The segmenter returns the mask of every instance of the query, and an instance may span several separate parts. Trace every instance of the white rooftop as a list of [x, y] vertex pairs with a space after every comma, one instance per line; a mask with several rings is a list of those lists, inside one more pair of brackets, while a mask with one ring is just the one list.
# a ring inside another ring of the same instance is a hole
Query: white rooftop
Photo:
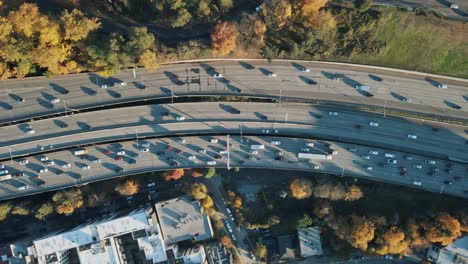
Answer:
[[461, 237], [463, 238], [458, 239], [451, 244], [444, 248], [440, 250], [440, 253], [437, 260], [437, 263], [444, 264], [467, 264], [468, 262], [468, 236]]
[[38, 256], [43, 256], [48, 255], [53, 253], [70, 249], [83, 245], [85, 245], [93, 242], [93, 226], [85, 226], [85, 227], [53, 236], [42, 239], [37, 240], [33, 242]]
[[161, 229], [166, 244], [170, 244], [195, 238], [195, 241], [201, 241], [212, 237], [213, 233], [211, 225], [208, 216], [201, 214], [200, 204], [196, 201], [192, 201], [188, 197], [184, 196], [155, 204]]
[[307, 257], [311, 256], [322, 255], [322, 247], [320, 237], [320, 231], [318, 227], [310, 227], [306, 228], [299, 228], [297, 229], [301, 255], [303, 257]]
[[125, 234], [139, 230], [145, 229], [150, 227], [145, 210], [143, 212], [126, 216], [109, 221], [101, 223], [96, 225], [96, 227], [100, 241], [106, 238], [120, 235]]
[[93, 264], [97, 263], [104, 264], [119, 263], [118, 259], [118, 255], [115, 249], [115, 244], [112, 238], [110, 245], [104, 245], [100, 243], [93, 244], [91, 248], [78, 252], [79, 259], [81, 264]]

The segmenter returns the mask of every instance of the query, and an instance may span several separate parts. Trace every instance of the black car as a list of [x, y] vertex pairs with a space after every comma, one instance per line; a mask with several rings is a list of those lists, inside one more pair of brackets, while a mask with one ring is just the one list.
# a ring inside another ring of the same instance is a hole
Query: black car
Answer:
[[160, 151], [156, 152], [156, 155], [159, 156], [163, 156], [164, 154], [164, 152], [163, 151]]
[[37, 180], [37, 185], [40, 186], [45, 184], [45, 181], [44, 181], [40, 179]]
[[162, 111], [161, 116], [165, 117], [169, 116], [169, 112], [163, 112]]
[[170, 166], [172, 166], [173, 167], [178, 165], [179, 164], [175, 161], [171, 161], [173, 162], [170, 162]]
[[400, 176], [406, 176], [407, 175], [406, 171], [400, 171]]
[[117, 173], [125, 172], [125, 169], [120, 167], [115, 170]]
[[453, 183], [453, 182], [449, 180], [445, 180], [444, 183], [444, 184], [448, 185], [452, 185]]
[[15, 177], [19, 177], [24, 176], [24, 173], [20, 171], [17, 172], [13, 174]]
[[222, 156], [218, 154], [219, 155], [215, 155], [214, 158], [217, 159], [221, 159], [222, 157]]
[[284, 160], [284, 157], [278, 156], [274, 158], [276, 159], [275, 160], [281, 161]]
[[62, 171], [63, 170], [57, 169], [55, 173], [58, 175], [65, 173]]
[[173, 161], [175, 159], [172, 157], [167, 157], [168, 162], [169, 161]]
[[130, 159], [129, 162], [129, 164], [135, 164], [138, 162], [134, 159]]

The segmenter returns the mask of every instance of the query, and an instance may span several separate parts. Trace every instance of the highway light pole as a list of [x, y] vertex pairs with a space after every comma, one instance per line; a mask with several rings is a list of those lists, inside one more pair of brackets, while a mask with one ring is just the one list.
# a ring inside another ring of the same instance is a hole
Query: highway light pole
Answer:
[[442, 185], [440, 190], [440, 194], [444, 193], [443, 192], [443, 188], [444, 190], [445, 185]]
[[230, 164], [230, 135], [227, 135], [226, 146], [227, 144], [227, 169], [229, 170], [231, 169]]

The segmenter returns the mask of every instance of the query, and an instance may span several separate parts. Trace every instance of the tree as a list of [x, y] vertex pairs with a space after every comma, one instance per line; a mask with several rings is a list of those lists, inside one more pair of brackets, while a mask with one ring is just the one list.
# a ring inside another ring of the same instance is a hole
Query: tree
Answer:
[[355, 185], [352, 185], [347, 187], [346, 192], [344, 196], [344, 200], [347, 201], [353, 201], [361, 199], [363, 196], [363, 194], [361, 188]]
[[153, 72], [157, 70], [160, 66], [157, 60], [156, 54], [150, 50], [147, 50], [141, 54], [137, 62], [150, 72]]
[[277, 215], [273, 215], [269, 217], [268, 222], [268, 223], [270, 226], [280, 224], [280, 222], [281, 222], [279, 217]]
[[6, 219], [10, 212], [12, 208], [12, 204], [8, 202], [3, 202], [5, 203], [0, 203], [0, 221], [2, 221]]
[[132, 27], [130, 30], [130, 36], [128, 40], [125, 45], [125, 53], [129, 55], [132, 61], [139, 59], [147, 50], [155, 46], [155, 39], [154, 35], [148, 32], [146, 27]]
[[214, 203], [212, 199], [209, 195], [206, 195], [206, 197], [200, 200], [201, 204], [202, 207], [206, 209], [210, 208], [214, 206]]
[[40, 220], [44, 221], [48, 215], [52, 214], [54, 210], [53, 205], [53, 204], [49, 202], [45, 202], [47, 203], [42, 204], [38, 209], [35, 215], [36, 218]]
[[11, 209], [11, 214], [16, 215], [18, 215], [25, 216], [30, 214], [30, 210], [29, 207], [31, 206], [30, 204], [26, 202], [22, 202], [14, 206], [12, 210]]
[[303, 178], [298, 178], [294, 180], [293, 180], [290, 185], [291, 194], [294, 198], [298, 199], [302, 199], [310, 197], [312, 194], [312, 183], [310, 180]]
[[204, 177], [208, 179], [209, 179], [215, 176], [216, 172], [216, 169], [214, 167], [210, 167], [206, 169], [205, 168], [205, 172]]
[[375, 232], [375, 228], [373, 223], [369, 220], [364, 217], [354, 215], [351, 216], [352, 223], [350, 232], [348, 236], [348, 242], [354, 247], [358, 248], [362, 250], [366, 250], [370, 241], [374, 239]]
[[344, 199], [345, 193], [345, 189], [341, 184], [335, 183], [337, 184], [329, 183], [325, 183], [327, 184], [322, 184], [315, 186], [313, 191], [314, 197], [318, 198], [329, 199], [335, 201]]
[[226, 22], [221, 22], [217, 23], [211, 35], [211, 45], [212, 43], [214, 53], [222, 56], [227, 55], [231, 52], [236, 48], [237, 42], [238, 32], [236, 27], [233, 23], [225, 21]]
[[396, 254], [401, 255], [405, 254], [409, 247], [409, 240], [406, 239], [404, 232], [399, 229], [399, 228], [395, 226], [384, 232], [381, 236], [376, 239], [377, 248], [376, 253], [381, 255], [392, 254]]
[[266, 245], [263, 244], [257, 241], [255, 251], [255, 255], [260, 259], [264, 259], [266, 257], [267, 253], [267, 249]]
[[275, 31], [279, 31], [290, 19], [292, 15], [292, 7], [289, 1], [285, 0], [269, 0], [263, 4], [262, 13], [265, 22], [267, 27]]
[[99, 193], [92, 193], [88, 194], [87, 201], [87, 205], [90, 207], [97, 207], [103, 204], [103, 200], [104, 201], [106, 197], [106, 193], [105, 192], [101, 192]]
[[224, 11], [227, 11], [233, 7], [233, 0], [219, 0], [220, 9]]
[[312, 225], [313, 221], [311, 217], [308, 214], [304, 213], [304, 215], [297, 221], [296, 226], [298, 228], [304, 228]]
[[429, 241], [427, 241], [421, 233], [423, 231], [421, 226], [419, 225], [415, 219], [410, 219], [407, 224], [406, 227], [406, 232], [410, 241], [410, 247], [415, 248], [425, 248], [429, 245]]
[[243, 203], [242, 198], [240, 196], [236, 196], [233, 200], [232, 202], [232, 206], [235, 208], [241, 208]]
[[82, 207], [83, 203], [83, 198], [81, 190], [77, 189], [68, 189], [70, 190], [66, 190], [60, 191], [58, 192], [53, 195], [52, 199], [55, 205], [56, 212], [60, 214], [70, 214], [74, 212], [78, 208]]
[[229, 249], [233, 247], [232, 241], [229, 236], [225, 235], [223, 237], [222, 235], [220, 242], [221, 240], [221, 244], [225, 247]]
[[426, 221], [422, 225], [425, 231], [425, 235], [427, 240], [433, 243], [439, 243], [445, 246], [450, 244], [456, 239], [461, 236], [461, 225], [459, 221], [448, 213], [441, 213], [436, 216], [436, 218], [432, 220]]
[[190, 195], [196, 199], [197, 200], [201, 200], [207, 197], [207, 193], [208, 191], [206, 185], [205, 185], [201, 183], [195, 183], [191, 185], [190, 190]]
[[177, 14], [177, 18], [173, 21], [172, 20], [171, 26], [174, 28], [182, 27], [186, 25], [192, 18], [192, 16], [188, 10], [184, 8], [182, 8], [178, 10]]
[[177, 180], [183, 177], [185, 173], [186, 172], [182, 169], [174, 169], [176, 170], [172, 170], [164, 172], [163, 176], [166, 181], [173, 180]]
[[209, 6], [209, 3], [205, 0], [200, 0], [199, 3], [198, 8], [198, 12], [197, 12], [199, 17], [207, 17], [211, 14], [211, 10]]
[[267, 28], [264, 22], [256, 15], [254, 15], [243, 13], [239, 25], [240, 39], [240, 43], [244, 44], [244, 47], [248, 48], [253, 45], [256, 46], [262, 46], [264, 43], [264, 36]]
[[84, 13], [74, 8], [71, 12], [64, 10], [61, 15], [60, 19], [63, 33], [62, 34], [64, 39], [74, 42], [81, 40], [86, 39], [90, 32], [100, 28], [101, 24], [97, 18], [90, 19], [86, 17]]
[[134, 180], [128, 180], [123, 183], [118, 185], [116, 188], [117, 192], [121, 195], [127, 196], [132, 195], [139, 192], [139, 183]]
[[318, 12], [321, 8], [325, 7], [325, 6], [328, 1], [329, 0], [297, 0], [296, 2], [295, 0], [294, 8], [296, 13], [302, 12], [305, 14], [309, 14], [313, 12]]
[[371, 7], [373, 0], [354, 0], [355, 8], [359, 10], [360, 12], [364, 12], [368, 10]]

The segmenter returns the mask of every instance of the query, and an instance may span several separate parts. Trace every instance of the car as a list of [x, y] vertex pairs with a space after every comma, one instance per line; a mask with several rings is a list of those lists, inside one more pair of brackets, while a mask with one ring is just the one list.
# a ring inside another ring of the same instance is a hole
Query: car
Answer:
[[414, 164], [413, 167], [417, 169], [422, 169], [422, 165], [418, 164]]
[[276, 73], [268, 73], [268, 77], [272, 78], [277, 77]]
[[366, 170], [373, 171], [373, 167], [369, 166], [365, 168], [368, 169]]
[[411, 156], [405, 156], [404, 158], [407, 160], [413, 160], [413, 157]]
[[20, 159], [18, 163], [22, 165], [25, 165], [29, 163], [30, 162], [26, 159], [22, 159], [21, 161]]
[[40, 168], [38, 171], [38, 173], [44, 173], [48, 172], [48, 169], [46, 168]]
[[271, 141], [271, 144], [274, 145], [278, 146], [282, 144], [281, 143], [280, 141]]
[[216, 159], [220, 159], [223, 157], [221, 155], [217, 154], [213, 157]]
[[374, 127], [378, 127], [379, 125], [379, 123], [375, 122], [370, 122], [369, 125]]
[[196, 158], [197, 157], [193, 155], [189, 155], [191, 156], [188, 156], [188, 160], [195, 160]]
[[408, 97], [403, 97], [401, 100], [401, 101], [406, 102], [412, 102], [412, 99]]
[[197, 151], [199, 152], [198, 153], [202, 154], [206, 154], [206, 150], [205, 149], [201, 149]]
[[248, 156], [248, 159], [251, 160], [255, 160], [257, 159], [253, 156]]
[[47, 161], [46, 163], [45, 161], [46, 166], [51, 166], [55, 164], [55, 162], [53, 161]]
[[122, 156], [116, 156], [115, 159], [116, 161], [120, 161], [123, 160], [124, 157]]
[[450, 4], [450, 8], [453, 9], [459, 9], [459, 5], [457, 4]]
[[329, 150], [328, 152], [333, 155], [337, 155], [339, 153], [335, 150]]
[[418, 181], [413, 181], [413, 184], [419, 186], [423, 185], [422, 184], [422, 182]]
[[226, 150], [223, 150], [219, 151], [219, 154], [224, 155], [228, 153]]
[[19, 190], [28, 190], [30, 187], [27, 185], [23, 185], [16, 188]]
[[443, 183], [446, 185], [452, 185], [453, 183], [453, 182], [449, 180], [445, 180]]
[[60, 102], [60, 99], [58, 98], [53, 98], [49, 101], [53, 104], [55, 104]]
[[108, 155], [112, 154], [112, 151], [108, 149], [106, 149], [102, 152], [106, 155]]
[[433, 160], [425, 160], [425, 162], [432, 165], [436, 164], [437, 163]]
[[98, 158], [96, 158], [91, 161], [91, 162], [95, 164], [101, 163], [101, 160]]
[[125, 150], [120, 150], [116, 153], [118, 154], [116, 155], [123, 156], [126, 154]]
[[310, 142], [309, 142], [305, 144], [307, 145], [306, 146], [310, 147], [314, 147], [314, 143]]
[[275, 157], [275, 160], [281, 161], [284, 160], [284, 157], [280, 156], [276, 156], [278, 157]]
[[363, 155], [362, 158], [366, 160], [370, 160], [370, 156], [366, 155]]
[[378, 155], [379, 153], [379, 152], [375, 150], [371, 150], [370, 149], [369, 154], [374, 155]]
[[49, 160], [50, 159], [46, 156], [42, 156], [40, 159], [41, 162], [44, 162]]
[[255, 10], [257, 12], [261, 11], [263, 9], [262, 5], [260, 5], [256, 7]]
[[388, 159], [388, 163], [393, 164], [397, 164], [397, 160], [393, 159]]
[[142, 147], [146, 148], [149, 148], [150, 147], [150, 143], [143, 143], [142, 145], [141, 143]]
[[170, 164], [170, 166], [172, 166], [173, 167], [178, 165], [178, 162], [174, 161], [173, 160]]
[[131, 153], [130, 156], [136, 159], [140, 158], [140, 154], [138, 153]]
[[250, 154], [254, 154], [254, 155], [258, 154], [258, 151], [256, 150], [250, 150], [249, 152]]
[[407, 172], [405, 171], [400, 171], [400, 176], [406, 176], [407, 174]]
[[115, 85], [113, 86], [126, 86], [126, 82], [117, 82], [113, 84]]
[[278, 151], [280, 150], [276, 151], [276, 154], [279, 156], [283, 156], [284, 154], [284, 152], [282, 151]]
[[178, 155], [182, 155], [183, 153], [183, 151], [181, 150], [177, 150], [176, 153]]
[[19, 171], [15, 173], [14, 172], [13, 176], [18, 177], [24, 176], [24, 173], [21, 171]]
[[36, 181], [38, 186], [44, 185], [45, 183], [45, 181], [40, 179], [39, 179], [37, 180]]
[[448, 88], [447, 85], [443, 84], [438, 84], [437, 88], [438, 87], [440, 89], [447, 89]]
[[60, 175], [64, 173], [62, 170], [58, 169], [54, 172], [58, 175]]
[[185, 119], [185, 117], [183, 116], [177, 116], [176, 119], [178, 121], [184, 121]]
[[317, 170], [321, 168], [320, 167], [319, 165], [313, 165], [313, 169]]
[[210, 143], [218, 143], [218, 139], [214, 138], [212, 138], [211, 140], [210, 138]]
[[172, 146], [169, 145], [164, 148], [169, 151], [173, 149]]
[[215, 78], [223, 78], [223, 75], [219, 73], [214, 73], [212, 76]]
[[108, 85], [106, 84], [102, 84], [100, 87], [100, 88], [105, 89], [109, 88], [108, 87]]
[[186, 141], [185, 139], [177, 139], [176, 142], [179, 143], [183, 144], [187, 142]]
[[433, 167], [432, 170], [436, 172], [439, 172], [441, 170], [437, 167]]
[[88, 165], [84, 165], [80, 167], [82, 168], [80, 169], [85, 170], [89, 170], [92, 168]]
[[128, 164], [135, 164], [138, 162], [134, 159], [130, 159], [128, 162], [130, 163]]
[[304, 148], [304, 147], [299, 150], [306, 152], [310, 151], [310, 149], [308, 148]]
[[19, 97], [19, 95], [16, 101], [20, 103], [26, 102], [24, 101], [26, 100], [22, 97]]
[[147, 184], [147, 187], [154, 187], [156, 185], [155, 182], [151, 182]]
[[303, 72], [310, 72], [310, 69], [306, 67], [304, 67], [300, 70]]
[[120, 173], [125, 172], [125, 169], [120, 167], [119, 167], [115, 169], [115, 172]]
[[206, 165], [212, 165], [210, 166], [215, 165], [218, 163], [215, 161], [208, 161], [207, 160]]
[[71, 166], [71, 164], [69, 163], [65, 163], [60, 166], [63, 168], [70, 168]]
[[407, 137], [411, 139], [417, 139], [417, 136], [413, 134], [408, 134]]
[[163, 156], [164, 155], [164, 151], [157, 151], [156, 154], [156, 156]]
[[343, 75], [341, 74], [334, 74], [333, 80], [336, 81], [343, 81]]
[[149, 152], [149, 148], [141, 148], [140, 151], [143, 152]]
[[351, 152], [356, 152], [357, 150], [357, 149], [353, 147], [349, 147], [348, 150]]
[[26, 129], [26, 134], [35, 134], [35, 130], [33, 129], [28, 129], [27, 131]]
[[335, 112], [330, 111], [329, 114], [331, 116], [338, 116], [338, 114], [339, 113]]

